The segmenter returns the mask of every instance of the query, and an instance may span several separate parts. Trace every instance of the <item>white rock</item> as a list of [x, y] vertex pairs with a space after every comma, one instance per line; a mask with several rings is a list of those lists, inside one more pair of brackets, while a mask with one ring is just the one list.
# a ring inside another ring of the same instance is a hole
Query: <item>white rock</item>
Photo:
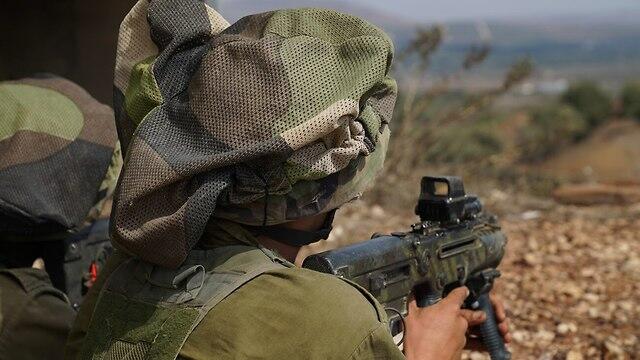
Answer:
[[526, 211], [521, 214], [520, 216], [522, 220], [532, 220], [537, 219], [541, 217], [541, 212], [537, 210], [529, 210], [531, 211]]
[[584, 294], [584, 299], [593, 304], [595, 304], [599, 302], [600, 300], [600, 296], [596, 294], [592, 293], [588, 293]]
[[617, 355], [624, 355], [624, 350], [613, 340], [606, 340], [604, 344], [606, 354]]
[[581, 353], [575, 350], [572, 350], [567, 353], [565, 360], [584, 360], [584, 358]]
[[575, 332], [577, 331], [577, 327], [575, 324], [571, 323], [559, 323], [556, 329], [557, 334], [558, 333], [564, 335], [568, 333]]
[[515, 342], [522, 343], [528, 340], [529, 340], [530, 336], [528, 332], [520, 330], [517, 330], [512, 332], [512, 337]]
[[385, 213], [384, 209], [381, 206], [377, 205], [373, 205], [371, 209], [371, 215], [376, 218], [383, 218], [385, 217]]
[[544, 343], [548, 343], [552, 342], [555, 338], [555, 333], [545, 330], [540, 330], [535, 334], [535, 338], [539, 341]]

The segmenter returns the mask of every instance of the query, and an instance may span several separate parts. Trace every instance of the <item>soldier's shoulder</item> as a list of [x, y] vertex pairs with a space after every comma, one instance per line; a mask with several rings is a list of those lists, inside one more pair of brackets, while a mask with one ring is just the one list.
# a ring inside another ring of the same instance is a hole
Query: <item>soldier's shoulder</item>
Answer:
[[301, 268], [289, 268], [272, 271], [257, 280], [267, 286], [274, 286], [288, 292], [293, 301], [302, 300], [310, 305], [323, 306], [343, 315], [347, 312], [346, 316], [362, 316], [377, 321], [386, 321], [384, 315], [380, 313], [380, 307], [373, 297], [360, 287], [335, 276]]
[[[386, 326], [375, 302], [357, 287], [336, 277], [300, 268], [283, 268], [264, 273], [241, 287], [211, 310], [187, 340], [182, 355], [224, 358], [223, 354], [236, 354], [242, 348], [244, 358], [260, 357], [268, 359], [271, 352], [276, 359], [288, 356], [299, 358], [301, 354], [315, 354], [312, 358], [348, 358], [362, 342], [379, 333], [379, 329]], [[305, 349], [299, 349], [300, 344], [304, 344]]]
[[333, 321], [336, 326], [370, 328], [386, 320], [377, 302], [363, 290], [355, 285], [334, 276], [306, 269], [296, 268], [283, 268], [270, 271], [258, 277], [241, 288], [226, 300], [227, 302], [250, 306], [255, 303], [255, 298], [269, 299], [259, 304], [266, 311], [272, 311], [274, 316], [297, 316], [305, 320], [309, 324], [313, 324], [316, 320], [320, 322]]

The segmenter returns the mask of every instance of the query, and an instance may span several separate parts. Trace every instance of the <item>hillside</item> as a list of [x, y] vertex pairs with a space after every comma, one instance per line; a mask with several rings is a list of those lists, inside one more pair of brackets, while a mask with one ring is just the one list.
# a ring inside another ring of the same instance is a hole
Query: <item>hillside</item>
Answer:
[[640, 123], [629, 120], [608, 123], [599, 128], [586, 140], [569, 148], [545, 162], [541, 167], [543, 171], [572, 180], [581, 180], [607, 182], [637, 182], [640, 177]]

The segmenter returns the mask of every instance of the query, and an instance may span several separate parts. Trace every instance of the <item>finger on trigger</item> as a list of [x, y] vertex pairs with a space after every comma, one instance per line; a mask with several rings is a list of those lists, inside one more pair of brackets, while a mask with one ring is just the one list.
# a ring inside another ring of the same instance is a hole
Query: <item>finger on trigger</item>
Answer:
[[451, 291], [448, 295], [443, 301], [449, 303], [449, 302], [455, 304], [458, 308], [462, 306], [463, 305], [465, 300], [468, 296], [469, 292], [468, 288], [464, 287], [459, 287]]

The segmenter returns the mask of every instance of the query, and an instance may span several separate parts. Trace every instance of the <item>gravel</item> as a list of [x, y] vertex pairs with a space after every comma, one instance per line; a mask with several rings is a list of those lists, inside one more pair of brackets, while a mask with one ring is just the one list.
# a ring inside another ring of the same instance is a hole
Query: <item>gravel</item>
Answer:
[[[510, 347], [516, 359], [640, 359], [640, 218], [637, 206], [619, 207], [571, 207], [545, 202], [545, 206], [532, 209], [509, 209], [500, 211], [504, 230], [509, 238], [507, 254], [500, 268], [503, 275], [497, 282], [496, 290], [504, 298], [511, 320], [511, 329], [514, 340]], [[392, 231], [406, 230], [416, 219], [410, 211], [400, 212], [388, 210], [383, 206], [357, 202], [340, 210], [336, 219], [336, 227], [331, 239], [309, 251], [317, 251], [368, 238], [374, 232], [388, 233]], [[489, 359], [484, 353], [465, 353], [464, 359]]]

